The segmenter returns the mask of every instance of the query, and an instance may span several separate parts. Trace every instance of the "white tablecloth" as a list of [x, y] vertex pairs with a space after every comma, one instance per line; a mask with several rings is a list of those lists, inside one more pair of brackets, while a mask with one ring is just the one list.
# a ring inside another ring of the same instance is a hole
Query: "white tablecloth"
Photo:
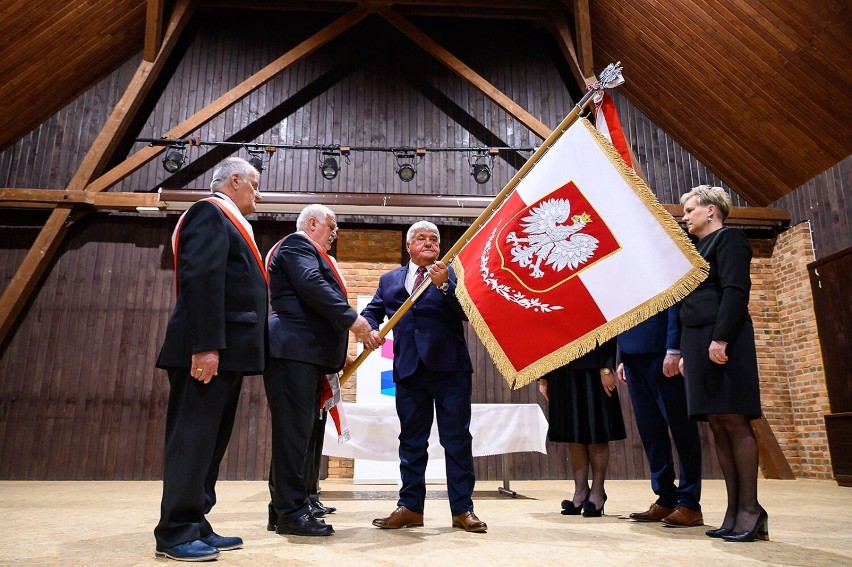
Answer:
[[[483, 456], [532, 451], [546, 454], [547, 421], [538, 404], [473, 404], [470, 430], [473, 438], [473, 456]], [[331, 419], [327, 423], [323, 448], [324, 455], [382, 461], [399, 461], [398, 438], [400, 426], [394, 405], [367, 404], [359, 403], [351, 404], [345, 403], [344, 410], [351, 434], [352, 439], [338, 446], [337, 434]], [[429, 440], [429, 459], [444, 459], [444, 453], [439, 441], [436, 420], [433, 425]]]

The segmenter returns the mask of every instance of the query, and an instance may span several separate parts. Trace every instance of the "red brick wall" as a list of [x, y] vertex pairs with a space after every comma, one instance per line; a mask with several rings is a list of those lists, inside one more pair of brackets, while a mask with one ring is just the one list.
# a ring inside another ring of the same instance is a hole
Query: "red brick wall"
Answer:
[[802, 223], [779, 235], [772, 254], [772, 270], [776, 279], [776, 307], [781, 333], [781, 342], [772, 346], [786, 374], [776, 387], [785, 390], [789, 400], [785, 420], [791, 423], [798, 463], [793, 469], [797, 476], [812, 478], [833, 478], [823, 416], [830, 411], [807, 265], [815, 260], [809, 223]]
[[808, 478], [832, 478], [832, 473], [823, 417], [830, 410], [822, 365], [807, 266], [814, 258], [810, 229], [807, 224], [800, 224], [779, 235], [775, 240], [752, 241], [754, 256], [752, 263], [752, 285], [750, 312], [754, 321], [761, 386], [761, 397], [764, 413], [795, 475]]
[[[339, 235], [336, 252], [341, 272], [346, 281], [350, 302], [355, 308], [358, 295], [372, 295], [376, 290], [380, 276], [390, 270], [399, 267], [403, 236], [399, 230], [362, 230], [342, 229]], [[328, 472], [329, 478], [352, 478], [354, 474], [354, 463], [352, 459], [329, 457], [329, 465]], [[356, 398], [355, 386], [358, 373], [345, 383], [342, 388], [342, 396], [345, 402], [355, 402]], [[355, 342], [350, 333], [350, 356], [355, 359], [356, 353]]]

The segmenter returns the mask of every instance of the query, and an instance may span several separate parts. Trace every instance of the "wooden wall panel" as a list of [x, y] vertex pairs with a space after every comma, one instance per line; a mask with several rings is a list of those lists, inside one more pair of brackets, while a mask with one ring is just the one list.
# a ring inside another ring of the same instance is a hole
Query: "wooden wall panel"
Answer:
[[791, 223], [810, 222], [813, 235], [815, 258], [821, 259], [852, 246], [852, 155], [835, 166], [816, 177], [781, 199], [773, 205], [788, 209], [791, 215]]

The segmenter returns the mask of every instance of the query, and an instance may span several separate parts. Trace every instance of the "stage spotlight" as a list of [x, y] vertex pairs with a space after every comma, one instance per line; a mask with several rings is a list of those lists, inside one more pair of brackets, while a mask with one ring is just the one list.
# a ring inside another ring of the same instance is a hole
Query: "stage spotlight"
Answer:
[[185, 146], [181, 145], [171, 145], [163, 157], [162, 163], [165, 170], [170, 173], [175, 173], [182, 167], [186, 159], [185, 151]]
[[422, 160], [426, 153], [426, 149], [405, 148], [393, 150], [397, 163], [396, 172], [401, 181], [408, 183], [413, 180], [417, 172], [416, 163]]
[[251, 165], [260, 173], [264, 172], [263, 150], [257, 148], [253, 149], [246, 147], [246, 151], [250, 156], [247, 160], [250, 165]]
[[477, 149], [472, 158], [469, 154], [468, 158], [471, 174], [477, 184], [485, 184], [491, 179], [494, 157], [498, 150], [484, 148], [486, 149]]
[[336, 159], [328, 155], [323, 161], [320, 167], [321, 172], [322, 176], [326, 179], [331, 180], [337, 177], [339, 170], [339, 166]]
[[491, 176], [491, 171], [490, 167], [486, 164], [482, 163], [478, 163], [473, 165], [472, 171], [471, 173], [474, 179], [478, 184], [482, 184], [486, 183], [490, 180]]
[[260, 173], [262, 173], [264, 169], [262, 158], [254, 156], [247, 160], [249, 164], [253, 167]]
[[399, 166], [397, 173], [400, 179], [404, 182], [409, 182], [415, 177], [416, 173], [416, 169], [412, 163], [406, 163]]

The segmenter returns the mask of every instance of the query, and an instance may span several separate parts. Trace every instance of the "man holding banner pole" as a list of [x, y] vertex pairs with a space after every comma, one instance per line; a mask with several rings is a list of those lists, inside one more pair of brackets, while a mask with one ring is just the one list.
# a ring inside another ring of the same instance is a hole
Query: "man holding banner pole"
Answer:
[[434, 415], [437, 419], [440, 442], [445, 451], [447, 484], [453, 526], [469, 532], [485, 532], [488, 526], [473, 513], [472, 495], [475, 482], [471, 435], [469, 431], [471, 416], [472, 367], [462, 323], [466, 318], [455, 296], [455, 276], [451, 268], [439, 260], [440, 238], [437, 227], [429, 221], [420, 221], [411, 226], [406, 236], [406, 248], [410, 256], [409, 263], [382, 276], [374, 298], [362, 313], [374, 330], [364, 345], [370, 349], [377, 349], [384, 341], [377, 328], [386, 317], [392, 317], [413, 293], [420, 292], [418, 301], [399, 322], [394, 331], [393, 379], [396, 386], [396, 407], [400, 422], [399, 449], [402, 484], [396, 510], [388, 517], [375, 519], [372, 524], [385, 530], [422, 526], [426, 491], [425, 473], [428, 459], [428, 442]]

